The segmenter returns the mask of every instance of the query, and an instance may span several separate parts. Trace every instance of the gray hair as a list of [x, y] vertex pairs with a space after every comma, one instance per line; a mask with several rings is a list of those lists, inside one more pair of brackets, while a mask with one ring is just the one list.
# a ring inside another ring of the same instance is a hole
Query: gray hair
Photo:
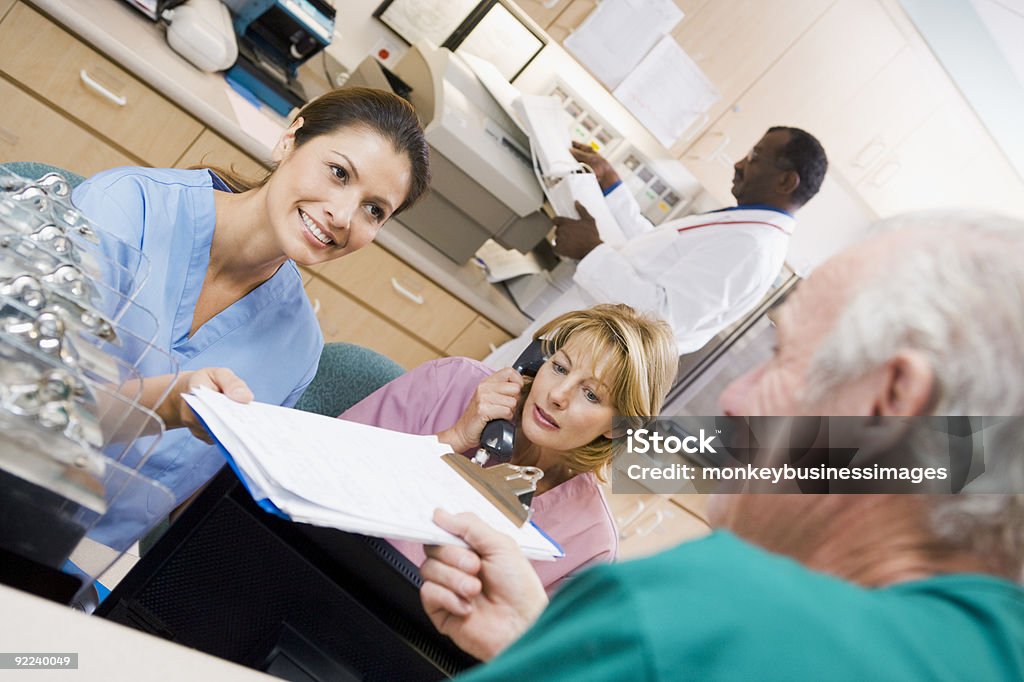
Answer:
[[[910, 348], [925, 354], [936, 377], [929, 411], [935, 415], [1024, 415], [1024, 222], [986, 213], [946, 211], [911, 215], [879, 223], [874, 232], [905, 236], [891, 242], [903, 247], [889, 254], [850, 301], [813, 358], [808, 374], [808, 396], [821, 396], [885, 363], [900, 350]], [[938, 540], [951, 547], [993, 560], [1010, 575], [1024, 581], [1024, 495], [985, 495], [961, 494], [931, 496], [932, 526]], [[1024, 419], [1005, 421], [996, 443], [986, 444], [986, 464], [1002, 467], [1000, 473], [990, 472], [989, 480], [998, 476], [1003, 490], [1024, 491]], [[920, 429], [904, 441], [908, 456], [935, 451], [935, 431]]]

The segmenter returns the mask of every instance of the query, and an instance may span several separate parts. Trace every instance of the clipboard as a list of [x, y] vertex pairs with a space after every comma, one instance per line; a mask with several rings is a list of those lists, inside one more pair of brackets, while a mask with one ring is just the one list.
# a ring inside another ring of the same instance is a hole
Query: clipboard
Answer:
[[[183, 396], [213, 436], [253, 498], [265, 509], [294, 521], [379, 537], [424, 543], [465, 545], [464, 541], [437, 526], [432, 517], [439, 506], [453, 513], [473, 512], [494, 529], [511, 537], [528, 558], [549, 561], [565, 556], [562, 548], [531, 521], [528, 506], [542, 472], [525, 467], [483, 469], [431, 436], [407, 434], [258, 402], [240, 404], [207, 388]], [[458, 466], [461, 458], [470, 469]]]
[[483, 467], [464, 456], [449, 452], [441, 457], [447, 463], [512, 522], [519, 527], [527, 523], [533, 514], [530, 504], [538, 482], [543, 476], [543, 471], [537, 467], [516, 465], [504, 463], [489, 467]]

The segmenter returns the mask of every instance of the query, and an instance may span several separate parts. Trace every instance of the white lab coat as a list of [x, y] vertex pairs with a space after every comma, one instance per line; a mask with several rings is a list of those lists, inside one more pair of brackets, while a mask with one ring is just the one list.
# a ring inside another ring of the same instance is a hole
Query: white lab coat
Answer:
[[483, 362], [494, 369], [511, 365], [539, 327], [560, 314], [602, 303], [625, 303], [637, 309], [650, 312], [668, 321], [674, 330], [680, 354], [696, 351], [723, 329], [742, 317], [762, 299], [782, 268], [795, 221], [792, 216], [768, 209], [740, 209], [687, 216], [655, 227], [643, 215], [628, 188], [620, 184], [605, 199], [628, 240], [624, 244], [601, 244], [578, 263], [571, 287], [557, 299], [519, 336], [491, 353]]

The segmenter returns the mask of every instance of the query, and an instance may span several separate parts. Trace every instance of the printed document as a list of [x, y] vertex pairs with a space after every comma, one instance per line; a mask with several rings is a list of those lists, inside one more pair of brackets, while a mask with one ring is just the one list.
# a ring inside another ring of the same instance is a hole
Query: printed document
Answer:
[[616, 88], [637, 65], [648, 51], [683, 18], [683, 13], [672, 0], [604, 0], [564, 41], [564, 47], [610, 89]]
[[666, 36], [646, 55], [642, 61], [620, 84], [612, 94], [666, 147], [672, 146], [694, 122], [701, 118], [720, 97], [719, 92], [699, 67], [685, 52], [671, 36]]
[[563, 556], [561, 549], [530, 522], [519, 528], [440, 457], [451, 450], [432, 436], [411, 435], [263, 403], [240, 404], [219, 393], [203, 388], [185, 398], [220, 444], [255, 500], [265, 509], [280, 512], [291, 520], [386, 538], [404, 539], [431, 544], [465, 544], [459, 539], [436, 526], [431, 519], [436, 508], [443, 508], [452, 513], [473, 512], [494, 528], [514, 538], [528, 558], [550, 560]]

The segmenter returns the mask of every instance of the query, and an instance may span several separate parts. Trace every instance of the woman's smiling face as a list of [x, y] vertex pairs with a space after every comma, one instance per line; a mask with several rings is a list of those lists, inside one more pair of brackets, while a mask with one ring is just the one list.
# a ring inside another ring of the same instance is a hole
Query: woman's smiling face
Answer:
[[372, 241], [381, 227], [404, 201], [409, 191], [412, 171], [409, 159], [378, 133], [359, 126], [344, 127], [332, 133], [312, 138], [296, 149], [294, 134], [303, 121], [299, 118], [283, 137], [274, 154], [278, 167], [267, 182], [266, 207], [273, 229], [284, 254], [303, 265], [311, 265], [331, 260], [360, 249]]
[[533, 381], [522, 411], [521, 428], [525, 436], [536, 446], [567, 452], [588, 444], [601, 435], [611, 436], [612, 419], [616, 412], [611, 402], [609, 388], [599, 381], [600, 370], [594, 358], [571, 338], [541, 367]]

